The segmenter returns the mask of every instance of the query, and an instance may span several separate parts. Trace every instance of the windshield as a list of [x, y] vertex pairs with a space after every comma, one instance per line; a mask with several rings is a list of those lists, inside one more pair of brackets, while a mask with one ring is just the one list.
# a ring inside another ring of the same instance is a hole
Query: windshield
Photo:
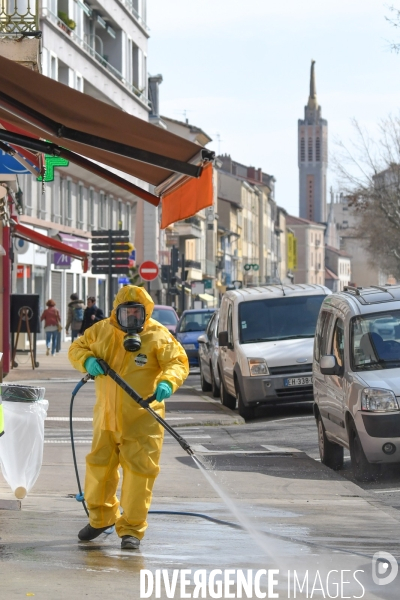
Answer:
[[351, 340], [352, 366], [355, 371], [395, 368], [400, 366], [400, 311], [390, 311], [392, 312], [382, 313], [353, 318], [351, 325]]
[[177, 315], [173, 310], [154, 308], [152, 314], [152, 318], [164, 325], [176, 325], [178, 321]]
[[179, 333], [200, 331], [205, 331], [210, 320], [214, 312], [192, 312], [184, 315], [180, 323], [179, 329]]
[[325, 295], [312, 295], [308, 296], [284, 297], [273, 299], [257, 300], [239, 303], [239, 326], [241, 343], [252, 343], [260, 341], [270, 341], [314, 337], [318, 314]]

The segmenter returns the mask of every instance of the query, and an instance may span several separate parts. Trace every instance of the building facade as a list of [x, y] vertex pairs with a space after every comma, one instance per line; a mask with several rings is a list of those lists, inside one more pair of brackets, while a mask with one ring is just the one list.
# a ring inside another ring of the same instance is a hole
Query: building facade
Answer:
[[304, 119], [298, 121], [298, 155], [299, 177], [299, 213], [300, 217], [307, 220], [321, 223], [326, 222], [327, 182], [328, 150], [328, 122], [322, 118], [322, 110], [317, 100], [315, 74], [315, 61], [311, 61], [310, 92], [308, 102], [304, 110]]
[[[147, 47], [149, 32], [146, 22], [146, 0], [108, 0], [75, 2], [71, 0], [43, 0], [39, 25], [42, 32], [42, 70], [43, 74], [79, 91], [123, 110], [141, 119], [148, 120], [150, 110], [147, 79]], [[19, 175], [19, 184], [23, 194], [24, 213], [20, 218], [22, 223], [44, 234], [85, 250], [90, 250], [91, 231], [98, 229], [127, 229], [132, 243], [136, 245], [136, 257], [139, 262], [145, 259], [158, 260], [157, 233], [157, 209], [118, 187], [75, 165], [54, 168], [54, 180], [43, 184], [29, 174]], [[18, 247], [16, 240], [16, 265], [13, 276], [13, 292], [39, 293], [41, 309], [50, 296], [56, 301], [65, 325], [67, 305], [70, 294], [76, 292], [83, 298], [89, 295], [95, 296], [100, 307], [106, 309], [107, 283], [105, 276], [83, 273], [81, 262], [60, 257], [55, 253], [26, 244], [26, 248]], [[124, 173], [124, 178], [144, 187], [148, 186]], [[113, 283], [116, 292], [119, 285], [116, 277]]]
[[325, 284], [325, 249], [324, 240], [325, 226], [321, 224], [288, 215], [286, 220], [287, 226], [293, 233], [296, 239], [297, 255], [297, 267], [293, 274], [293, 283]]

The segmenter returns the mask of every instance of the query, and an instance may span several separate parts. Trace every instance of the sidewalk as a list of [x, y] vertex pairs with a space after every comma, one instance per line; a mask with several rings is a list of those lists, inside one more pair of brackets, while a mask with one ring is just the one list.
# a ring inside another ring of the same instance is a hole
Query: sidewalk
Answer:
[[[172, 421], [176, 427], [191, 425], [209, 426], [245, 424], [244, 420], [237, 412], [233, 412], [222, 405], [219, 399], [214, 399], [205, 395], [198, 389], [186, 383], [166, 403], [166, 410], [168, 418]], [[30, 355], [17, 356], [18, 367], [12, 370], [4, 379], [4, 383], [16, 383], [39, 384], [46, 387], [46, 382], [52, 383], [61, 382], [71, 382], [71, 392], [73, 388], [73, 383], [76, 383], [84, 376], [70, 365], [67, 355], [70, 342], [64, 342], [60, 351], [53, 356], [46, 356], [46, 350], [44, 345], [38, 346], [37, 355], [38, 368], [32, 369]]]

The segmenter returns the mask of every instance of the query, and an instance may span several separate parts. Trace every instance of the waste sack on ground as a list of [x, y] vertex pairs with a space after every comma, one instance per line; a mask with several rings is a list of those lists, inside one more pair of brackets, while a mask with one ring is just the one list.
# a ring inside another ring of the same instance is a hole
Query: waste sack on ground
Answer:
[[23, 499], [32, 488], [38, 478], [42, 464], [44, 443], [44, 424], [49, 403], [44, 397], [46, 388], [6, 384], [0, 384], [0, 393], [4, 416], [4, 434], [0, 438], [0, 465], [3, 476], [18, 499]]

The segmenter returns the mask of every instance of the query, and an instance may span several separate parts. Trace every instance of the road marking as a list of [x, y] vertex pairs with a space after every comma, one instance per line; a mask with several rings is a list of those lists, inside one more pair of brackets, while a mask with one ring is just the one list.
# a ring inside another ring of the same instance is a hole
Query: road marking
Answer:
[[375, 493], [395, 493], [400, 492], [400, 489], [391, 489], [387, 490], [371, 490]]
[[209, 435], [192, 435], [188, 434], [190, 435], [184, 435], [185, 439], [211, 439], [211, 436]]
[[166, 417], [165, 421], [166, 420], [168, 421], [171, 420], [193, 420], [193, 417]]
[[[63, 421], [68, 421], [71, 419], [68, 417], [46, 417], [45, 421], [60, 421], [65, 422]], [[90, 421], [90, 422], [94, 419], [90, 418], [82, 417], [74, 417], [73, 416], [72, 421]]]
[[308, 415], [310, 416], [296, 417], [292, 417], [288, 418], [278, 419], [267, 421], [266, 422], [270, 423], [274, 422], [278, 422], [288, 420], [308, 419], [312, 418], [313, 420], [314, 418], [314, 416], [312, 415]]
[[[47, 444], [69, 444], [72, 442], [69, 440], [44, 440], [44, 443]], [[75, 445], [80, 444], [91, 444], [92, 442], [92, 440], [75, 440], [74, 438], [74, 443]]]
[[[46, 417], [45, 421], [54, 421], [65, 422], [70, 420], [70, 418], [68, 417]], [[94, 420], [90, 417], [91, 418], [83, 417], [73, 417], [72, 419], [73, 421], [82, 422], [91, 422]], [[172, 420], [193, 420], [193, 417], [167, 417], [166, 419], [167, 421]]]

